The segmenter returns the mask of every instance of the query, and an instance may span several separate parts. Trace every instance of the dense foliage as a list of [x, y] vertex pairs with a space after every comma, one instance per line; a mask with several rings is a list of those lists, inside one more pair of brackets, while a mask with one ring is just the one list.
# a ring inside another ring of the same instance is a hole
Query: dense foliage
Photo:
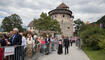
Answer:
[[52, 19], [49, 15], [48, 17], [46, 13], [43, 13], [39, 16], [41, 17], [37, 20], [34, 20], [34, 25], [36, 29], [43, 31], [48, 31], [61, 32], [60, 25], [58, 21], [54, 19]]
[[80, 38], [81, 38], [83, 42], [83, 46], [88, 47], [89, 47], [94, 50], [96, 50], [103, 49], [105, 52], [105, 30], [103, 26], [103, 28], [100, 28], [99, 25], [101, 22], [103, 25], [104, 26], [105, 20], [105, 16], [104, 16], [96, 22], [90, 24], [84, 25], [81, 27], [79, 32], [80, 34]]
[[17, 28], [21, 31], [23, 31], [22, 24], [23, 23], [21, 18], [16, 14], [12, 14], [11, 16], [6, 17], [3, 19], [1, 29], [2, 27], [3, 31], [8, 32], [12, 30], [13, 28]]
[[76, 36], [80, 36], [79, 35], [80, 28], [84, 25], [84, 22], [79, 19], [78, 19], [74, 21], [75, 29], [74, 35]]
[[[83, 29], [80, 33], [80, 37], [81, 37], [83, 41], [83, 45], [86, 47], [91, 47], [91, 48], [96, 50], [101, 48], [100, 43], [101, 45], [101, 41], [104, 41], [105, 37], [105, 33], [104, 29], [100, 29], [99, 27], [94, 27], [94, 25], [87, 25], [85, 26], [84, 27], [84, 31]], [[81, 27], [81, 29], [82, 29], [82, 28]]]

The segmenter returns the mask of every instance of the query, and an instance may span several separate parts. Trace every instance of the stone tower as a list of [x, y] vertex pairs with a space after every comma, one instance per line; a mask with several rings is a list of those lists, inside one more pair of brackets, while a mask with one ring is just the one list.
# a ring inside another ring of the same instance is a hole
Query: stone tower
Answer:
[[65, 3], [61, 3], [57, 8], [49, 12], [49, 16], [51, 16], [51, 18], [55, 19], [60, 23], [60, 27], [61, 29], [62, 35], [70, 37], [73, 36], [73, 19], [74, 17], [72, 15], [72, 11], [68, 9], [70, 8], [65, 4]]

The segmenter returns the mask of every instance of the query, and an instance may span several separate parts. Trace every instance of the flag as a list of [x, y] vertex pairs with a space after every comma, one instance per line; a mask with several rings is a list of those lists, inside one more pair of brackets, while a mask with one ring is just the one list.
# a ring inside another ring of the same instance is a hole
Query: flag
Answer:
[[89, 21], [87, 19], [86, 24], [89, 24]]
[[103, 27], [102, 24], [99, 24], [99, 27], [102, 28]]

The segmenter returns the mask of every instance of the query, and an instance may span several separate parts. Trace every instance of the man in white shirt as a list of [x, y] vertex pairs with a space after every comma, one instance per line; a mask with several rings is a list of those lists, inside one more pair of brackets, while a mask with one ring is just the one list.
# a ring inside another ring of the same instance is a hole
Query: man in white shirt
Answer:
[[20, 45], [22, 45], [21, 49], [22, 51], [21, 52], [22, 60], [24, 60], [25, 49], [27, 44], [26, 41], [26, 39], [22, 32], [20, 34], [22, 37], [22, 44]]

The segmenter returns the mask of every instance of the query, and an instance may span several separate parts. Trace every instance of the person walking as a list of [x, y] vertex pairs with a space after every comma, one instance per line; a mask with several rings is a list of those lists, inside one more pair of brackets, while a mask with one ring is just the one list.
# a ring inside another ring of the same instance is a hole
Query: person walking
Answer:
[[64, 42], [65, 51], [65, 55], [69, 53], [69, 43], [70, 45], [69, 38], [67, 37], [65, 37]]
[[71, 36], [70, 41], [70, 42], [71, 47], [73, 43], [72, 38]]
[[63, 47], [62, 38], [60, 38], [60, 40], [58, 42], [58, 53], [59, 55], [63, 53]]

